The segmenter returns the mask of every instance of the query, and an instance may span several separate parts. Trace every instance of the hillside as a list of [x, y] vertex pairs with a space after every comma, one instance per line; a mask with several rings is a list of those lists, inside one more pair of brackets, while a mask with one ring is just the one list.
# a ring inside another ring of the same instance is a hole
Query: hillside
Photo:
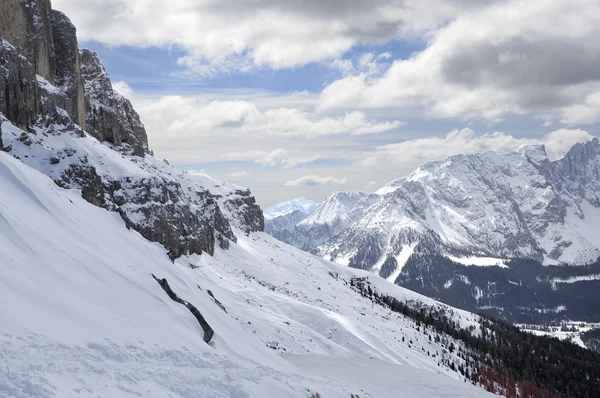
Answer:
[[[126, 228], [118, 215], [93, 206], [79, 197], [78, 191], [61, 189], [45, 176], [0, 152], [0, 228], [2, 271], [0, 295], [1, 341], [0, 395], [5, 397], [140, 396], [218, 397], [311, 396], [308, 391], [319, 392], [324, 397], [348, 397], [352, 391], [367, 397], [384, 396], [410, 379], [412, 387], [402, 389], [412, 396], [436, 396], [441, 390], [462, 396], [485, 396], [484, 391], [458, 380], [457, 374], [422, 352], [421, 347], [442, 353], [442, 345], [429, 343], [410, 320], [384, 321], [392, 315], [388, 310], [371, 310], [371, 304], [343, 283], [352, 273], [302, 252], [278, 245], [263, 233], [243, 238], [228, 250], [217, 249], [214, 258], [205, 254], [182, 258], [172, 263], [165, 248]], [[203, 342], [204, 333], [188, 309], [171, 300], [152, 276], [167, 280], [172, 290], [198, 308], [215, 333], [209, 344]], [[350, 375], [338, 367], [315, 376], [305, 367], [320, 357], [343, 362], [349, 371], [356, 366], [374, 375], [349, 382]], [[407, 300], [432, 301], [397, 287], [397, 293]], [[383, 366], [396, 377], [384, 384], [377, 375]], [[399, 335], [415, 341], [414, 348], [400, 342]], [[461, 312], [464, 322], [476, 322], [474, 316]], [[278, 353], [303, 357], [285, 359]]]

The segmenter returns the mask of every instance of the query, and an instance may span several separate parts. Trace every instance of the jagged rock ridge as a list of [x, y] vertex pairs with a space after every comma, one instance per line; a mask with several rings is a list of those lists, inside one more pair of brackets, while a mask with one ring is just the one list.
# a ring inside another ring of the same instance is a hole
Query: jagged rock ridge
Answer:
[[119, 213], [128, 227], [138, 231], [149, 240], [163, 243], [173, 258], [188, 253], [213, 253], [216, 243], [225, 248], [236, 239], [234, 228], [245, 233], [262, 230], [264, 226], [262, 211], [249, 191], [240, 187], [223, 185], [217, 195], [189, 175], [152, 156], [143, 124], [129, 101], [115, 91], [104, 66], [96, 54], [78, 47], [75, 27], [63, 13], [51, 9], [50, 0], [5, 0], [0, 5], [0, 148], [51, 177], [62, 187], [80, 189], [84, 198], [93, 204]]

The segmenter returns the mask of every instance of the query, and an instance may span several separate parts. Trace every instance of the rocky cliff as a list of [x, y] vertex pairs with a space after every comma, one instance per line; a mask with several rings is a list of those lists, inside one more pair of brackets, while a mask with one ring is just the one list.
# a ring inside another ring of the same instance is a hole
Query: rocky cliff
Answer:
[[217, 243], [224, 248], [237, 240], [234, 229], [246, 233], [262, 230], [264, 226], [262, 212], [249, 191], [237, 186], [215, 193], [187, 174], [152, 156], [143, 124], [129, 101], [115, 91], [104, 66], [96, 54], [78, 47], [75, 27], [65, 15], [52, 9], [49, 0], [4, 0], [0, 7], [0, 148], [51, 177], [62, 187], [79, 189], [84, 199], [93, 204], [119, 213], [128, 227], [138, 231], [149, 240], [162, 243], [174, 258], [187, 253], [213, 253]]
[[96, 53], [83, 48], [80, 52], [81, 62], [81, 71], [85, 85], [87, 132], [102, 142], [106, 141], [112, 143], [116, 148], [128, 149], [131, 154], [142, 156], [149, 152], [147, 134], [139, 116], [129, 101], [113, 89], [111, 81], [103, 64]]

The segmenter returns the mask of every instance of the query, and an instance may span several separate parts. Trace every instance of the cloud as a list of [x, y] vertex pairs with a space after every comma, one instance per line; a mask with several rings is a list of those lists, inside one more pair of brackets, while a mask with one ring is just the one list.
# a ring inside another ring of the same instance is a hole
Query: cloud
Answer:
[[265, 135], [288, 137], [302, 137], [309, 138], [319, 136], [345, 134], [359, 135], [374, 134], [395, 129], [401, 126], [402, 122], [396, 120], [388, 121], [368, 120], [363, 112], [356, 111], [347, 113], [339, 117], [328, 117], [294, 108], [273, 108], [262, 111], [251, 101], [237, 100], [223, 100], [208, 101], [203, 97], [165, 96], [142, 105], [139, 110], [151, 120], [164, 125], [160, 120], [170, 120], [170, 124], [166, 126], [166, 132], [176, 135], [187, 135], [203, 130], [213, 133], [220, 128], [235, 128], [240, 134]]
[[568, 125], [585, 125], [600, 122], [600, 90], [585, 97], [584, 101], [582, 103], [566, 107], [561, 110], [561, 123]]
[[366, 188], [369, 188], [374, 186], [378, 183], [376, 181], [372, 180], [371, 181], [370, 180], [366, 186]]
[[600, 54], [600, 6], [596, 0], [548, 1], [535, 2], [503, 1], [463, 13], [432, 34], [426, 49], [405, 60], [397, 60], [380, 76], [373, 77], [363, 72], [334, 81], [322, 91], [321, 109], [348, 108], [381, 108], [409, 106], [421, 107], [434, 117], [480, 118], [494, 121], [508, 114], [537, 113], [562, 113], [564, 123], [589, 122], [596, 119], [592, 114], [597, 107], [600, 82], [600, 70], [597, 65]]
[[244, 152], [232, 152], [223, 155], [223, 157], [229, 160], [236, 160], [251, 161], [266, 166], [281, 166], [285, 169], [292, 168], [302, 164], [307, 164], [320, 158], [317, 155], [309, 158], [297, 158], [289, 156], [289, 151], [280, 148], [267, 152], [260, 150], [255, 150]]
[[314, 175], [308, 175], [299, 178], [295, 180], [287, 181], [284, 185], [289, 187], [304, 186], [317, 186], [331, 184], [343, 185], [347, 183], [347, 178], [345, 177], [339, 179], [331, 176], [325, 177]]
[[248, 172], [242, 171], [240, 172], [233, 172], [229, 174], [229, 177], [232, 178], [246, 178], [251, 176], [252, 175]]
[[371, 167], [386, 165], [392, 165], [403, 175], [410, 173], [419, 166], [429, 161], [440, 160], [452, 155], [468, 153], [479, 153], [491, 150], [498, 152], [506, 152], [523, 145], [538, 144], [544, 144], [550, 158], [555, 159], [559, 157], [576, 142], [584, 142], [594, 137], [584, 130], [576, 130], [560, 129], [552, 132], [539, 139], [519, 138], [499, 132], [478, 134], [471, 130], [466, 128], [461, 130], [454, 130], [443, 137], [434, 137], [417, 139], [381, 146], [373, 152], [367, 154], [357, 163], [362, 166]]
[[291, 68], [314, 62], [338, 58], [357, 44], [366, 43], [381, 43], [400, 37], [414, 37], [416, 33], [432, 29], [465, 10], [479, 7], [478, 2], [468, 1], [430, 0], [425, 4], [420, 0], [376, 0], [369, 2], [354, 0], [312, 0], [299, 2], [295, 0], [204, 0], [181, 0], [170, 2], [159, 0], [111, 0], [86, 2], [85, 7], [81, 7], [81, 0], [53, 0], [54, 7], [63, 11], [72, 18], [77, 27], [80, 41], [92, 40], [111, 45], [154, 46], [176, 46], [185, 50], [188, 54], [181, 62], [189, 65], [201, 75], [233, 67], [244, 69], [251, 65], [275, 68]]
[[113, 82], [113, 89], [123, 96], [127, 98], [133, 97], [134, 93], [130, 86], [126, 83], [122, 81], [117, 81], [119, 82]]
[[202, 169], [189, 169], [185, 171], [188, 172], [186, 173], [193, 175], [199, 175], [204, 176], [202, 175], [207, 175], [207, 174], [206, 170]]

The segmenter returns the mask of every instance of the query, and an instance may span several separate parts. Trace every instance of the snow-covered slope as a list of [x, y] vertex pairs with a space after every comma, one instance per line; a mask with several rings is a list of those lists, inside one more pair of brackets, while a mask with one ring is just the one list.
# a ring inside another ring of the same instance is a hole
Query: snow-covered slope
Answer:
[[335, 193], [311, 215], [297, 224], [285, 241], [338, 263], [374, 271], [386, 278], [397, 275], [408, 258], [407, 252], [442, 254], [460, 263], [503, 264], [503, 259], [516, 258], [534, 259], [547, 264], [585, 264], [595, 261], [600, 255], [600, 236], [595, 231], [600, 215], [600, 144], [597, 138], [588, 142], [575, 144], [561, 159], [550, 161], [543, 146], [525, 146], [504, 154], [493, 152], [453, 156], [441, 161], [427, 163], [411, 174], [387, 184], [375, 194], [357, 193]]
[[287, 215], [296, 211], [300, 211], [308, 215], [312, 214], [316, 210], [320, 203], [316, 203], [303, 197], [300, 197], [295, 199], [288, 201], [276, 204], [270, 207], [264, 211], [264, 217], [267, 219], [275, 219], [275, 218]]
[[[421, 396], [488, 396], [484, 391], [458, 380], [460, 376], [439, 363], [446, 359], [461, 360], [444, 350], [442, 343], [431, 342], [412, 321], [374, 304], [346, 285], [350, 277], [369, 273], [337, 266], [280, 243], [263, 233], [240, 234], [240, 239], [227, 250], [217, 249], [214, 258], [206, 254], [180, 258], [172, 263], [162, 245], [149, 242], [136, 232], [126, 228], [118, 214], [88, 204], [76, 190], [61, 189], [50, 179], [7, 154], [0, 152], [0, 314], [0, 397], [124, 397], [132, 395], [154, 397], [308, 397], [317, 392], [323, 397], [347, 397], [354, 392], [362, 397]], [[176, 295], [196, 306], [215, 333], [209, 345], [203, 341], [203, 330], [186, 307], [170, 299], [152, 276], [166, 279]], [[431, 300], [376, 278], [371, 281], [378, 290], [424, 306], [443, 306]], [[464, 326], [477, 325], [477, 316], [453, 309], [454, 318]], [[383, 370], [394, 378], [385, 380]]]

